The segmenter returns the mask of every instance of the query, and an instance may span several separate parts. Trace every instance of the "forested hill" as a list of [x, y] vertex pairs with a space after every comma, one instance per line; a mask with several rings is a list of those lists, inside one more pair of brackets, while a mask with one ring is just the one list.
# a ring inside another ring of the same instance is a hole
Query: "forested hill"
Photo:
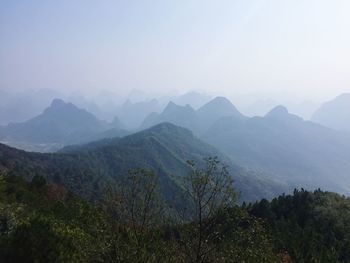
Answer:
[[[350, 183], [348, 175], [350, 168], [350, 137], [348, 133], [334, 130], [310, 121], [306, 121], [296, 115], [292, 114], [283, 106], [278, 106], [274, 108], [263, 117], [247, 117], [241, 114], [237, 109], [227, 98], [217, 97], [200, 108], [195, 110], [189, 106], [180, 106], [170, 102], [161, 114], [151, 114], [145, 121], [143, 127], [149, 127], [149, 125], [166, 121], [190, 129], [202, 140], [215, 147], [234, 161], [237, 165], [261, 172], [292, 187], [303, 188], [311, 190], [319, 188], [345, 194], [350, 194]], [[345, 99], [341, 102], [344, 107], [338, 106], [336, 111], [344, 118], [343, 123], [348, 123], [344, 120], [350, 115], [345, 114]]]
[[165, 195], [170, 197], [178, 189], [177, 178], [189, 172], [187, 161], [192, 160], [200, 164], [204, 158], [211, 156], [218, 156], [221, 161], [229, 166], [231, 174], [235, 182], [236, 191], [241, 192], [240, 200], [250, 201], [257, 200], [263, 197], [270, 198], [288, 190], [286, 186], [273, 181], [261, 175], [250, 173], [236, 165], [214, 148], [196, 138], [190, 131], [168, 123], [164, 123], [126, 137], [100, 141], [86, 146], [67, 148], [61, 153], [42, 154], [38, 153], [30, 153], [14, 149], [0, 144], [0, 169], [9, 171], [17, 175], [30, 179], [35, 175], [40, 175], [55, 183], [62, 184], [71, 191], [87, 199], [95, 199], [103, 193], [107, 185], [112, 184], [131, 169], [140, 168], [151, 170], [158, 174]]
[[[116, 217], [108, 213], [106, 203], [100, 203], [95, 207], [70, 193], [63, 187], [55, 184], [47, 184], [41, 176], [34, 176], [29, 183], [20, 177], [0, 174], [0, 262], [126, 262], [141, 263], [148, 262], [189, 263], [194, 262], [187, 256], [189, 252], [196, 253], [191, 244], [197, 241], [198, 222], [179, 224], [169, 221], [152, 226], [144, 231], [129, 224], [125, 224], [125, 218], [129, 223], [130, 218]], [[220, 262], [282, 263], [286, 262], [307, 263], [350, 262], [350, 200], [340, 195], [319, 190], [312, 192], [294, 190], [294, 195], [284, 195], [269, 201], [263, 200], [251, 205], [235, 206], [223, 211], [218, 210], [209, 221], [215, 232], [220, 238], [216, 240], [211, 231], [206, 237], [210, 237], [203, 250], [210, 253], [210, 257], [203, 257], [205, 263]], [[130, 185], [126, 184], [123, 188], [127, 189]], [[136, 204], [141, 201], [136, 198]]]
[[350, 262], [350, 199], [331, 192], [325, 192], [318, 190], [311, 192], [303, 190], [295, 190], [293, 195], [283, 195], [270, 201], [263, 200], [247, 207], [250, 214], [264, 220], [269, 232], [274, 240], [276, 251], [287, 251], [294, 262], [316, 262], [325, 263]]

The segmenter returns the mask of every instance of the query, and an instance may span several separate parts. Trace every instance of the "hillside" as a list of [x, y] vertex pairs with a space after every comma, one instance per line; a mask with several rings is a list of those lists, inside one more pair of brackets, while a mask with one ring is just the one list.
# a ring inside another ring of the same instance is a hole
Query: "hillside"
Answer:
[[304, 121], [299, 117], [288, 113], [286, 108], [278, 106], [265, 116], [241, 120], [234, 118], [223, 118], [215, 123], [201, 138], [215, 146], [234, 160], [237, 164], [266, 172], [281, 179], [289, 185], [297, 187], [304, 187], [310, 189], [320, 188], [350, 194], [350, 180], [348, 174], [350, 167], [350, 137], [308, 121]]
[[288, 185], [290, 189], [297, 187], [304, 187], [308, 189], [322, 188], [346, 194], [350, 194], [350, 181], [348, 174], [350, 167], [350, 136], [309, 121], [305, 121], [301, 118], [288, 112], [284, 106], [277, 106], [263, 117], [248, 118], [243, 115], [226, 98], [218, 97], [196, 110], [188, 106], [183, 107], [172, 103], [160, 114], [154, 114], [144, 121], [145, 127], [163, 121], [167, 121], [190, 129], [202, 140], [212, 145], [228, 156], [234, 163], [263, 174], [268, 174], [270, 178]]
[[[153, 263], [157, 262], [176, 263], [186, 263], [193, 262], [188, 256], [189, 251], [193, 256], [196, 250], [187, 247], [196, 241], [197, 228], [191, 222], [178, 224], [174, 219], [163, 213], [156, 218], [158, 223], [142, 228], [141, 222], [128, 215], [120, 216], [124, 210], [119, 205], [113, 205], [109, 199], [93, 204], [87, 202], [70, 193], [61, 186], [46, 183], [42, 177], [38, 176], [34, 177], [32, 181], [28, 182], [19, 177], [0, 174], [0, 261], [4, 263], [17, 262], [98, 262]], [[221, 238], [215, 242], [210, 242], [210, 251], [206, 250], [205, 262], [221, 262], [229, 260], [255, 262], [259, 258], [259, 262], [268, 263], [276, 262], [277, 258], [273, 251], [273, 246], [261, 222], [239, 208], [235, 208], [231, 213], [215, 213], [213, 226]], [[162, 222], [160, 218], [168, 218], [167, 223]], [[123, 185], [124, 189], [131, 189], [129, 185]], [[136, 205], [141, 202], [136, 198]], [[137, 224], [137, 229], [130, 222]], [[165, 205], [158, 204], [158, 208]]]
[[152, 170], [159, 175], [161, 184], [165, 194], [170, 197], [177, 189], [176, 177], [188, 173], [187, 160], [194, 160], [200, 164], [204, 158], [211, 156], [218, 156], [221, 161], [229, 166], [235, 182], [236, 189], [241, 192], [241, 199], [246, 201], [257, 200], [262, 197], [270, 198], [279, 193], [289, 190], [287, 186], [271, 180], [260, 174], [252, 174], [234, 164], [214, 148], [196, 138], [190, 131], [168, 123], [164, 123], [138, 133], [121, 138], [106, 140], [80, 147], [69, 147], [62, 150], [64, 153], [49, 154], [29, 153], [11, 148], [0, 144], [0, 166], [2, 170], [8, 170], [29, 179], [38, 174], [53, 182], [63, 184], [70, 190], [88, 199], [93, 199], [101, 195], [107, 184], [113, 182], [133, 168], [142, 168]]
[[153, 100], [146, 101], [132, 102], [129, 100], [125, 101], [121, 106], [115, 108], [114, 114], [117, 114], [121, 119], [123, 123], [125, 123], [126, 127], [130, 129], [136, 129], [149, 114], [153, 112], [158, 112], [161, 110], [161, 106], [159, 102], [155, 99], [151, 99]]
[[239, 119], [247, 118], [241, 114], [231, 102], [227, 99], [223, 97], [216, 97], [205, 104], [197, 110], [193, 109], [190, 105], [182, 106], [176, 104], [172, 102], [169, 103], [162, 113], [159, 114], [155, 113], [150, 114], [144, 121], [142, 125], [141, 124], [141, 129], [147, 128], [160, 123], [165, 122], [170, 122], [177, 125], [187, 128], [191, 130], [197, 134], [201, 134], [206, 131], [206, 129], [213, 125], [218, 119], [225, 117], [231, 117]]
[[22, 178], [11, 175], [7, 176], [0, 175], [0, 262], [90, 262], [97, 262], [97, 259], [102, 259], [111, 241], [107, 233], [111, 233], [111, 225], [107, 225], [108, 217], [90, 204], [74, 195], [61, 186], [53, 184], [47, 184], [42, 177], [37, 176], [29, 183]]
[[[123, 209], [114, 203], [112, 199], [105, 199], [93, 204], [85, 201], [68, 191], [60, 185], [48, 183], [41, 176], [35, 176], [29, 182], [12, 174], [0, 174], [0, 262], [9, 262], [151, 262], [186, 263], [191, 262], [196, 249], [190, 246], [197, 238], [197, 222], [183, 222], [179, 224], [170, 216], [165, 223], [158, 218], [158, 223], [144, 228], [134, 228], [130, 222], [137, 223], [130, 215], [122, 216]], [[209, 237], [214, 237], [205, 242], [211, 249], [204, 248], [210, 255], [204, 262], [264, 262], [268, 263], [279, 262], [335, 262], [349, 262], [350, 258], [349, 238], [350, 200], [337, 194], [319, 190], [312, 192], [295, 190], [293, 195], [283, 195], [270, 201], [264, 199], [253, 204], [229, 207], [223, 211], [219, 209], [210, 219], [211, 225]], [[131, 189], [129, 184], [124, 184], [123, 189]], [[171, 215], [162, 213], [160, 217], [166, 218]], [[213, 230], [220, 238], [216, 239], [212, 234]], [[156, 208], [167, 206], [161, 202]], [[135, 205], [139, 205], [140, 199], [136, 199]], [[152, 200], [157, 196], [152, 195]]]
[[116, 119], [111, 123], [107, 123], [98, 119], [93, 115], [85, 110], [78, 108], [71, 103], [67, 103], [59, 99], [55, 99], [48, 108], [45, 109], [44, 112], [36, 117], [21, 123], [11, 123], [0, 130], [0, 141], [18, 148], [34, 151], [53, 151], [61, 148], [65, 145], [82, 143], [97, 139], [103, 138], [109, 134], [103, 134], [107, 132], [114, 135], [125, 134], [122, 124]]
[[251, 215], [264, 220], [268, 230], [272, 237], [276, 251], [284, 251], [284, 255], [289, 255], [293, 262], [350, 262], [350, 245], [349, 241], [350, 235], [350, 199], [331, 192], [326, 192], [319, 190], [311, 192], [303, 190], [295, 190], [293, 195], [284, 195], [274, 199], [272, 201], [262, 200], [246, 208]]
[[170, 101], [163, 111], [160, 114], [154, 113], [151, 114], [146, 117], [141, 126], [140, 129], [145, 129], [164, 122], [169, 122], [179, 126], [187, 128], [193, 130], [191, 131], [196, 131], [198, 126], [198, 121], [197, 117], [196, 112], [190, 105], [183, 106], [177, 105]]
[[350, 131], [350, 93], [346, 93], [341, 95], [340, 95], [333, 100], [325, 103], [314, 113], [311, 120], [315, 122], [334, 129], [342, 131]]

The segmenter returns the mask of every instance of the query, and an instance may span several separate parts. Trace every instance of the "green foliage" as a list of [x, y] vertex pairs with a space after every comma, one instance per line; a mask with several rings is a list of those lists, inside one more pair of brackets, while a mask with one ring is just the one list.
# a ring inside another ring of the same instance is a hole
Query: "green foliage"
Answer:
[[192, 160], [199, 164], [204, 164], [203, 159], [208, 156], [218, 156], [222, 162], [229, 166], [231, 174], [235, 179], [236, 190], [241, 193], [240, 198], [247, 201], [254, 201], [259, 199], [263, 196], [270, 196], [281, 188], [271, 187], [271, 182], [267, 180], [262, 180], [260, 175], [253, 175], [233, 163], [214, 148], [198, 139], [189, 131], [171, 124], [165, 123], [123, 138], [100, 141], [93, 144], [72, 148], [68, 148], [59, 153], [49, 154], [28, 153], [0, 144], [0, 170], [6, 170], [30, 180], [36, 175], [40, 175], [50, 182], [63, 185], [70, 191], [88, 200], [96, 200], [101, 198], [107, 185], [113, 185], [119, 182], [121, 177], [127, 174], [129, 170], [141, 168], [155, 172], [159, 177], [160, 190], [167, 202], [172, 201], [174, 194], [180, 191], [179, 182], [173, 178], [185, 176], [190, 170], [187, 164], [187, 160]]
[[[102, 209], [96, 208], [65, 190], [62, 186], [46, 183], [45, 179], [37, 175], [28, 183], [21, 178], [10, 174], [0, 176], [0, 262], [122, 262], [145, 263], [167, 262], [171, 263], [206, 262], [239, 262], [243, 259], [247, 262], [257, 262], [257, 259], [265, 259], [258, 262], [273, 262], [272, 247], [260, 222], [234, 205], [234, 193], [232, 189], [232, 180], [225, 167], [215, 158], [208, 158], [204, 167], [199, 169], [191, 162], [191, 171], [185, 178], [190, 179], [185, 187], [191, 187], [187, 193], [192, 193], [192, 199], [188, 199], [193, 217], [189, 217], [182, 223], [173, 220], [159, 189], [158, 177], [152, 172], [140, 169], [131, 171], [121, 179], [120, 183], [103, 203], [99, 205]], [[203, 211], [200, 215], [198, 207]], [[195, 205], [199, 201], [200, 207]]]
[[280, 252], [287, 251], [290, 255], [294, 262], [350, 262], [350, 199], [333, 193], [318, 190], [312, 193], [304, 190], [299, 191], [295, 190], [293, 196], [281, 196], [274, 199], [270, 202], [263, 200], [247, 208], [252, 215], [265, 219], [270, 233], [274, 238], [276, 252]]
[[180, 233], [183, 240], [183, 246], [189, 262], [201, 263], [199, 262], [213, 262], [211, 254], [217, 254], [215, 243], [222, 238], [222, 232], [214, 231], [216, 224], [215, 220], [220, 210], [225, 211], [235, 204], [235, 193], [233, 189], [233, 181], [228, 171], [227, 167], [222, 165], [217, 158], [207, 158], [205, 168], [200, 168], [192, 161], [187, 162], [192, 170], [184, 178], [184, 190], [186, 203], [184, 205], [184, 212], [180, 214], [186, 219], [190, 218], [192, 223], [188, 227], [184, 227]]
[[[277, 262], [277, 257], [273, 250], [273, 245], [272, 240], [265, 228], [262, 221], [256, 218], [251, 216], [245, 211], [238, 207], [234, 207], [224, 212], [220, 212], [214, 222], [214, 228], [209, 232], [220, 233], [221, 238], [218, 242], [214, 258], [217, 258], [216, 262], [249, 262], [270, 263]], [[215, 262], [213, 260], [209, 262]]]
[[51, 185], [46, 185], [45, 180], [37, 176], [33, 178], [32, 182], [26, 183], [22, 178], [8, 175], [2, 177], [0, 184], [0, 262], [85, 262], [92, 259], [95, 261], [101, 261], [107, 248], [106, 221], [100, 213], [82, 200], [68, 194], [62, 195], [56, 193], [61, 188]]
[[[118, 184], [110, 184], [110, 191], [106, 193], [107, 198], [97, 203], [84, 201], [57, 182], [48, 184], [41, 175], [50, 172], [47, 178], [55, 178], [55, 165], [60, 166], [61, 171], [66, 171], [65, 180], [77, 180], [84, 185], [91, 175], [84, 169], [80, 170], [82, 177], [70, 177], [72, 171], [79, 171], [83, 166], [74, 166], [74, 159], [83, 155], [65, 155], [64, 158], [73, 158], [67, 162], [54, 155], [20, 155], [16, 160], [9, 153], [0, 158], [0, 165], [6, 163], [10, 171], [3, 169], [0, 175], [0, 262], [117, 262], [154, 263], [158, 262], [175, 263], [240, 262], [279, 262], [278, 257], [298, 263], [329, 262], [350, 262], [350, 199], [336, 194], [318, 190], [312, 193], [304, 190], [294, 192], [293, 196], [283, 195], [270, 201], [262, 200], [256, 203], [239, 207], [234, 203], [236, 195], [233, 189], [232, 179], [226, 167], [216, 158], [208, 158], [203, 162], [189, 162], [189, 166], [180, 178], [172, 178], [178, 186], [176, 190], [183, 193], [181, 200], [168, 200], [176, 196], [175, 192], [170, 193], [164, 191], [163, 173], [158, 174], [147, 169], [133, 169], [119, 177]], [[28, 182], [15, 174], [31, 173], [25, 177], [32, 179]], [[50, 158], [52, 162], [45, 168], [43, 164]], [[86, 155], [97, 154], [86, 151]], [[15, 157], [19, 153], [14, 151]]]

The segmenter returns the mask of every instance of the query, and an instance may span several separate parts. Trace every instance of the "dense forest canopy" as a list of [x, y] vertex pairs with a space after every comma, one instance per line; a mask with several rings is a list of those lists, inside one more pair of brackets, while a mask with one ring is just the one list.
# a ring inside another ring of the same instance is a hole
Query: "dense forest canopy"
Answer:
[[225, 167], [215, 158], [208, 158], [204, 167], [197, 167], [195, 163], [189, 162], [190, 172], [183, 177], [183, 194], [178, 197], [184, 205], [175, 207], [169, 205], [160, 190], [159, 177], [154, 172], [141, 169], [131, 171], [123, 177], [120, 185], [106, 190], [106, 195], [97, 202], [90, 203], [68, 191], [61, 185], [47, 182], [42, 176], [34, 176], [29, 182], [11, 172], [2, 173], [0, 179], [0, 262], [204, 262], [350, 262], [350, 224], [350, 199], [331, 192], [297, 190], [291, 195], [282, 195], [270, 201], [264, 199], [258, 202], [240, 206], [236, 205], [236, 195]]

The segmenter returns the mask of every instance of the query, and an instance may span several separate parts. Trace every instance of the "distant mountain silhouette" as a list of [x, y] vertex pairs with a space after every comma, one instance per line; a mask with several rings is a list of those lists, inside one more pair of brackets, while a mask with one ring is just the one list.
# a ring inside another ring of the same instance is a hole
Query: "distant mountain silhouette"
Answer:
[[245, 119], [246, 117], [241, 114], [236, 108], [227, 98], [223, 97], [217, 97], [207, 103], [197, 110], [197, 115], [199, 119], [200, 125], [200, 129], [205, 129], [209, 127], [216, 121], [224, 117], [231, 117], [237, 119]]
[[43, 89], [35, 91], [33, 90], [28, 90], [20, 92], [8, 92], [0, 90], [0, 125], [6, 125], [11, 122], [22, 122], [34, 117], [41, 113], [43, 110], [53, 99], [62, 95], [60, 92], [54, 90], [46, 89]]
[[170, 101], [163, 111], [163, 112], [159, 114], [153, 113], [148, 116], [144, 121], [142, 125], [142, 129], [150, 127], [163, 122], [168, 122], [184, 127], [188, 128], [192, 130], [196, 130], [197, 123], [197, 119], [196, 112], [190, 105], [182, 106], [177, 105]]
[[54, 99], [49, 107], [44, 110], [44, 112], [36, 117], [22, 123], [11, 123], [5, 127], [2, 128], [0, 133], [1, 137], [1, 141], [5, 141], [11, 145], [31, 149], [34, 144], [39, 145], [46, 145], [43, 147], [55, 147], [59, 148], [63, 145], [84, 142], [90, 137], [98, 137], [97, 134], [105, 132], [112, 129], [116, 130], [120, 130], [123, 128], [121, 122], [116, 118], [113, 123], [109, 123], [99, 120], [93, 115], [85, 110], [78, 108], [71, 103], [67, 103], [60, 99]]
[[227, 117], [218, 120], [201, 138], [213, 145], [227, 154], [237, 163], [245, 167], [260, 170], [278, 177], [290, 185], [313, 188], [319, 187], [345, 193], [350, 193], [350, 178], [348, 174], [350, 167], [350, 137], [314, 123], [306, 121], [295, 115], [289, 114], [287, 108], [278, 105], [263, 117], [257, 117], [242, 119]]
[[313, 114], [311, 120], [315, 122], [334, 129], [344, 131], [350, 131], [350, 93], [346, 93], [337, 97], [333, 100], [325, 103]]
[[173, 102], [178, 105], [183, 106], [189, 105], [195, 109], [197, 109], [202, 106], [206, 103], [212, 99], [211, 96], [208, 95], [203, 93], [192, 91], [193, 92], [188, 92], [184, 94], [172, 99]]
[[245, 119], [245, 116], [242, 115], [229, 100], [223, 97], [216, 97], [198, 109], [199, 110], [194, 110], [190, 105], [182, 106], [177, 105], [173, 102], [169, 102], [169, 103], [162, 113], [158, 114], [153, 113], [146, 118], [141, 127], [141, 128], [145, 128], [150, 127], [156, 124], [164, 122], [170, 122], [183, 127], [190, 129], [196, 133], [200, 134], [204, 130], [212, 125], [216, 121], [223, 117], [231, 117], [239, 119]]
[[151, 114], [143, 124], [145, 128], [161, 122], [169, 122], [190, 129], [200, 138], [214, 146], [229, 156], [236, 164], [269, 174], [274, 178], [291, 186], [300, 187], [307, 187], [311, 189], [319, 187], [343, 193], [350, 193], [350, 179], [347, 174], [350, 169], [350, 136], [341, 133], [309, 121], [305, 121], [298, 116], [289, 113], [285, 106], [276, 106], [263, 117], [248, 118], [243, 115], [225, 98], [217, 97], [196, 111], [188, 106], [184, 107], [170, 103], [161, 114]]
[[129, 100], [126, 100], [121, 106], [116, 109], [116, 113], [120, 118], [123, 123], [130, 129], [134, 129], [139, 127], [143, 121], [150, 113], [155, 112], [160, 112], [161, 110], [161, 106], [157, 100], [153, 99], [154, 100], [145, 101], [141, 101], [134, 103]]

